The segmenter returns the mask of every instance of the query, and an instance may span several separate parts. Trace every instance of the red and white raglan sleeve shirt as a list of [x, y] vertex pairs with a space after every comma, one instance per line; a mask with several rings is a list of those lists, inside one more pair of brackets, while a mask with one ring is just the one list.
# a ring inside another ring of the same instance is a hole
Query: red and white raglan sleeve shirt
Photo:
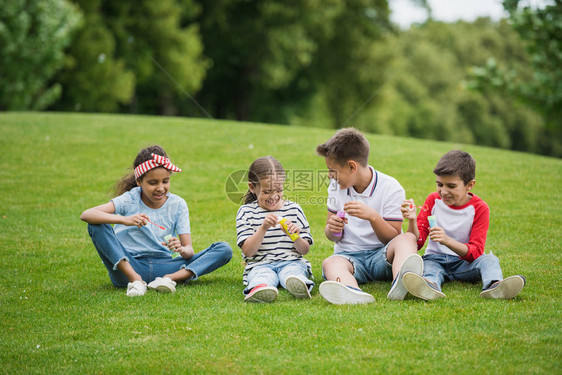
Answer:
[[[447, 236], [468, 246], [468, 251], [466, 255], [460, 258], [469, 262], [473, 261], [483, 254], [489, 225], [489, 207], [482, 199], [471, 193], [469, 193], [472, 197], [469, 202], [462, 206], [448, 206], [442, 201], [436, 191], [428, 196], [417, 218], [417, 223], [420, 236], [418, 240], [418, 249], [422, 248], [428, 236], [429, 230], [428, 216], [436, 216], [437, 226], [443, 228]], [[433, 241], [429, 239], [425, 254], [443, 254], [459, 256], [446, 246]]]

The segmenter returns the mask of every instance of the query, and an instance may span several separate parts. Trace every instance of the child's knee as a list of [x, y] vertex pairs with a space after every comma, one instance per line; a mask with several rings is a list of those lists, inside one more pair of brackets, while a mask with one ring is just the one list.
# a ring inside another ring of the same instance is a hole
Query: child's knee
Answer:
[[488, 266], [499, 267], [500, 265], [499, 258], [492, 254], [484, 254], [477, 258], [477, 260], [479, 260], [481, 264], [484, 264]]
[[333, 256], [326, 258], [322, 263], [322, 268], [325, 274], [328, 271], [346, 268], [344, 269], [349, 269], [350, 262], [345, 258], [344, 257], [337, 256]]
[[214, 250], [219, 257], [226, 263], [230, 261], [232, 257], [233, 253], [231, 246], [228, 243], [224, 242], [217, 242], [212, 245]]

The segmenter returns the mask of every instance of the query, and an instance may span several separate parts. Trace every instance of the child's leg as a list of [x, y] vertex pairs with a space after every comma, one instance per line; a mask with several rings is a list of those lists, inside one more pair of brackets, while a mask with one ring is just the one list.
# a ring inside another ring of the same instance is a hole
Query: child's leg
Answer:
[[322, 264], [323, 274], [326, 280], [330, 281], [334, 281], [339, 280], [342, 284], [356, 288], [359, 288], [358, 282], [354, 276], [354, 268], [352, 263], [346, 258], [335, 255], [324, 260]]
[[267, 265], [261, 265], [253, 267], [248, 275], [248, 285], [244, 290], [244, 294], [249, 293], [252, 289], [258, 285], [264, 284], [268, 286], [275, 287], [279, 286], [279, 278], [276, 271]]
[[472, 262], [460, 260], [458, 265], [453, 272], [453, 278], [464, 281], [482, 281], [484, 289], [488, 288], [491, 284], [497, 281], [504, 280], [498, 258], [492, 254], [487, 255], [483, 254]]
[[197, 253], [190, 260], [185, 260], [181, 258], [171, 258], [159, 264], [154, 264], [153, 273], [153, 277], [168, 277], [174, 281], [194, 280], [219, 268], [228, 263], [232, 256], [232, 249], [227, 243], [223, 242], [214, 243], [208, 248]]
[[145, 274], [143, 265], [128, 253], [116, 237], [113, 228], [108, 224], [100, 224], [98, 225], [88, 224], [88, 232], [97, 251], [108, 271], [110, 279], [115, 286], [119, 287], [123, 287], [127, 286], [128, 282], [138, 281], [142, 281], [143, 277], [138, 272]]
[[446, 256], [442, 255], [434, 255], [431, 254], [423, 256], [424, 268], [423, 276], [437, 287], [440, 292], [441, 290], [441, 286], [447, 277], [448, 278], [447, 274], [443, 265], [443, 263], [446, 259]]
[[404, 262], [407, 258], [413, 254], [417, 254], [418, 251], [417, 246], [417, 242], [414, 235], [411, 233], [403, 233], [392, 240], [388, 245], [386, 254], [388, 262], [392, 264], [392, 269], [393, 279], [395, 279], [399, 272]]
[[308, 287], [309, 291], [314, 287], [314, 282], [309, 279], [308, 267], [306, 263], [302, 261], [298, 260], [285, 262], [286, 264], [281, 267], [278, 273], [280, 283], [283, 288], [287, 289], [286, 282], [287, 278], [291, 277], [295, 277], [301, 280]]
[[403, 282], [403, 277], [405, 273], [410, 272], [421, 276], [423, 271], [423, 260], [417, 253], [417, 243], [415, 235], [411, 233], [404, 233], [394, 238], [387, 246], [386, 255], [386, 259], [392, 266], [393, 281], [387, 297], [392, 300], [402, 300], [407, 296], [408, 292]]
[[429, 254], [423, 256], [423, 261], [424, 277], [420, 276], [412, 272], [408, 272], [403, 275], [403, 283], [408, 292], [417, 297], [426, 300], [433, 300], [446, 297], [441, 291], [441, 285], [445, 280], [448, 277], [446, 272], [447, 256], [445, 255], [435, 255]]

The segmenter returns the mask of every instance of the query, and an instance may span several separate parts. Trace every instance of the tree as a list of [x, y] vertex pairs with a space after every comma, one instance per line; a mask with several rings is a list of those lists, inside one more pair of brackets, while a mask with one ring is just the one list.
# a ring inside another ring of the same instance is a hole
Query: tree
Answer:
[[541, 149], [538, 134], [544, 133], [544, 122], [537, 112], [520, 104], [513, 98], [491, 90], [478, 92], [468, 89], [467, 73], [472, 66], [482, 64], [493, 54], [507, 67], [523, 71], [530, 66], [523, 45], [517, 34], [506, 21], [495, 23], [486, 18], [481, 18], [472, 23], [458, 22], [451, 24], [431, 21], [389, 38], [384, 48], [394, 52], [390, 64], [390, 70], [398, 73], [381, 90], [378, 105], [359, 116], [358, 123], [364, 130], [465, 143], [473, 143], [489, 146], [536, 152]]
[[509, 22], [519, 35], [524, 43], [529, 64], [523, 69], [511, 68], [507, 67], [495, 57], [490, 57], [485, 64], [480, 64], [472, 69], [469, 83], [471, 88], [485, 93], [496, 92], [508, 95], [514, 99], [526, 104], [530, 108], [541, 112], [547, 125], [537, 133], [537, 152], [562, 157], [562, 68], [562, 4], [560, 0], [541, 8], [521, 7], [518, 0], [504, 0], [504, 7], [510, 14]]
[[112, 32], [116, 40], [117, 56], [124, 59], [127, 68], [135, 74], [137, 82], [133, 104], [129, 109], [134, 112], [174, 115], [179, 113], [179, 108], [186, 102], [190, 102], [190, 97], [200, 89], [210, 64], [209, 60], [203, 56], [203, 46], [198, 26], [193, 20], [200, 11], [199, 7], [191, 0], [164, 0], [117, 1], [103, 0], [102, 13], [107, 26]]
[[0, 49], [0, 109], [7, 110], [40, 110], [45, 108], [57, 99], [61, 93], [61, 85], [50, 81], [54, 74], [63, 66], [64, 58], [64, 48], [70, 44], [73, 32], [79, 24], [81, 19], [81, 12], [66, 0], [0, 0]]
[[67, 52], [64, 68], [55, 78], [63, 87], [62, 97], [50, 108], [60, 110], [102, 112], [114, 112], [118, 110], [120, 105], [131, 103], [135, 85], [135, 78], [132, 71], [126, 69], [123, 58], [118, 57], [115, 38], [112, 32], [106, 25], [100, 12], [101, 0], [75, 0], [76, 5], [84, 12], [84, 21]]
[[385, 61], [377, 61], [372, 45], [389, 26], [387, 1], [354, 0], [350, 1], [337, 0], [328, 2], [302, 0], [288, 3], [274, 0], [254, 1], [227, 0], [220, 2], [200, 2], [203, 11], [198, 19], [205, 47], [205, 54], [214, 62], [198, 98], [205, 108], [209, 108], [215, 117], [245, 120], [287, 123], [292, 114], [309, 106], [312, 99], [320, 95], [330, 111], [331, 126], [342, 125], [343, 120], [351, 115], [355, 107], [352, 103], [371, 94], [373, 86], [383, 77]]
[[197, 6], [190, 0], [150, 0], [128, 1], [94, 0], [72, 0], [85, 12], [85, 22], [68, 51], [69, 57], [66, 61], [65, 70], [56, 78], [63, 83], [64, 90], [63, 97], [52, 109], [113, 112], [118, 110], [136, 113], [176, 115], [183, 102], [189, 101], [189, 95], [198, 92], [210, 62], [203, 56], [203, 49], [197, 25], [191, 21], [198, 12]]

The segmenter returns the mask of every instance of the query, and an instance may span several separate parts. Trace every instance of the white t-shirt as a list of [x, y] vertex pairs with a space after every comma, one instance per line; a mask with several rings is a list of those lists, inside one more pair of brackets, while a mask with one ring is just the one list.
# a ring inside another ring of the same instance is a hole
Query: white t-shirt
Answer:
[[[366, 189], [361, 193], [356, 192], [354, 188], [342, 189], [341, 190], [336, 180], [332, 180], [328, 188], [328, 200], [327, 205], [328, 211], [334, 213], [343, 210], [344, 204], [351, 201], [358, 201], [367, 205], [375, 210], [387, 221], [403, 221], [403, 217], [400, 209], [401, 204], [405, 199], [405, 191], [396, 179], [380, 172], [369, 166], [372, 173], [372, 178], [370, 183]], [[348, 224], [345, 225], [341, 240], [334, 245], [334, 254], [343, 252], [372, 250], [386, 245], [380, 241], [376, 235], [369, 221], [348, 215]]]

